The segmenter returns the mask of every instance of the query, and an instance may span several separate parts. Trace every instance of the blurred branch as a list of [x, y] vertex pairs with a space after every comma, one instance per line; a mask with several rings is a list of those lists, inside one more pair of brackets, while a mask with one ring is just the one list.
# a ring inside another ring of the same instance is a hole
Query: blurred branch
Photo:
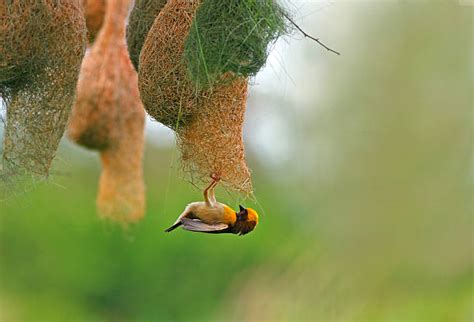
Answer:
[[340, 52], [334, 50], [327, 46], [318, 39], [320, 38], [316, 38], [312, 36], [307, 33], [297, 24], [286, 14], [283, 14], [286, 19], [292, 24], [306, 37], [316, 42], [321, 46], [327, 50], [334, 53], [338, 55], [340, 55]]

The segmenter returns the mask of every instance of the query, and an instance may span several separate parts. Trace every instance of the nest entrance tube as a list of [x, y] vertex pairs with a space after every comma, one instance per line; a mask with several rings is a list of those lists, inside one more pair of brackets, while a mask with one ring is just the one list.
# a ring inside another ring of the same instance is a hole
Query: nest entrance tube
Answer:
[[250, 172], [245, 161], [245, 154], [242, 133], [242, 129], [246, 107], [248, 83], [246, 79], [238, 79], [215, 87], [208, 99], [203, 99], [202, 104], [189, 123], [178, 129], [178, 139], [181, 152], [184, 171], [191, 180], [203, 183], [209, 181], [209, 173], [215, 173], [219, 175], [224, 185], [234, 190], [247, 194], [252, 193], [252, 186]]
[[3, 171], [6, 176], [22, 174], [47, 176], [68, 119], [74, 96], [81, 61], [85, 51], [86, 33], [85, 21], [79, 0], [28, 0], [2, 1], [0, 5], [0, 94], [6, 103], [7, 113], [3, 151]]
[[130, 0], [108, 0], [104, 24], [90, 51], [84, 59], [78, 84], [77, 96], [68, 130], [68, 137], [82, 146], [99, 151], [102, 165], [102, 172], [99, 182], [99, 190], [97, 200], [97, 208], [99, 216], [117, 221], [124, 224], [136, 222], [144, 216], [145, 208], [145, 189], [143, 177], [142, 162], [144, 143], [145, 112], [139, 96], [137, 75], [129, 59], [125, 41], [125, 21], [127, 16]]

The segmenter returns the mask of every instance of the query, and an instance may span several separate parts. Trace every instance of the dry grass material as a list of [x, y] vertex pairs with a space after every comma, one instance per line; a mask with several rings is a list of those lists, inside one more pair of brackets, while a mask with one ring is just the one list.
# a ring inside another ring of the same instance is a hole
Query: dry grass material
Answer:
[[[90, 43], [94, 42], [103, 24], [104, 19], [105, 15], [107, 0], [82, 0], [84, 8], [87, 28], [88, 32], [88, 39]], [[112, 0], [110, 1], [116, 1]]]
[[229, 188], [247, 194], [251, 194], [252, 186], [250, 172], [246, 164], [242, 132], [247, 99], [247, 91], [248, 85], [246, 79], [235, 79], [232, 83], [227, 82], [214, 88], [212, 92], [202, 99], [200, 107], [189, 122], [178, 130], [178, 139], [181, 152], [184, 171], [193, 182], [209, 182], [209, 174], [216, 173], [221, 177], [221, 181]]
[[34, 175], [47, 176], [68, 119], [74, 97], [76, 84], [81, 62], [85, 51], [86, 29], [83, 12], [79, 0], [11, 0], [0, 2], [0, 94], [7, 104], [7, 116], [3, 151], [3, 170], [6, 177], [25, 173]]
[[168, 0], [135, 0], [135, 4], [130, 14], [127, 29], [127, 42], [130, 58], [136, 70], [139, 68], [139, 58], [145, 39], [157, 16]]
[[188, 78], [185, 63], [183, 58], [184, 46], [195, 12], [202, 1], [196, 0], [169, 0], [155, 20], [144, 43], [140, 57], [139, 82], [140, 94], [146, 110], [154, 119], [171, 128], [175, 129], [186, 122], [198, 106], [198, 96], [192, 84]]
[[97, 203], [99, 216], [125, 223], [135, 222], [144, 216], [145, 202], [142, 163], [144, 136], [145, 113], [139, 96], [137, 75], [129, 59], [125, 41], [125, 24], [130, 0], [117, 0], [108, 2], [104, 25], [89, 53], [84, 60], [78, 85], [77, 96], [68, 130], [69, 137], [82, 146], [100, 151], [103, 169], [99, 184]]

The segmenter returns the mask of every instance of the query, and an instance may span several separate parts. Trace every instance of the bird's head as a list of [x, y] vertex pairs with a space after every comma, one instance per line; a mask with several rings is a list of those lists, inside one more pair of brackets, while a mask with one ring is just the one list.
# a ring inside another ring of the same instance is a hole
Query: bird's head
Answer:
[[237, 218], [235, 223], [232, 228], [232, 233], [242, 235], [244, 235], [252, 231], [258, 223], [258, 214], [254, 209], [250, 208], [245, 208], [239, 204], [239, 211], [235, 213]]

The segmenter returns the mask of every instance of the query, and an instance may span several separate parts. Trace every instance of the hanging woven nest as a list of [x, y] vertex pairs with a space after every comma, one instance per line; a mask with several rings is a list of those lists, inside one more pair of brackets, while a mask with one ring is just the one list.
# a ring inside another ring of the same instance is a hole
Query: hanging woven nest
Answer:
[[0, 95], [6, 103], [7, 113], [3, 151], [3, 170], [7, 177], [24, 173], [47, 176], [68, 119], [75, 93], [75, 89], [86, 41], [86, 29], [83, 12], [79, 0], [13, 0], [0, 2]]
[[145, 108], [155, 119], [176, 131], [181, 152], [183, 168], [189, 179], [195, 183], [208, 180], [209, 174], [214, 172], [220, 175], [222, 181], [228, 188], [250, 194], [252, 190], [249, 170], [246, 165], [242, 136], [242, 128], [247, 96], [247, 78], [234, 78], [231, 74], [223, 75], [220, 84], [207, 91], [199, 91], [188, 76], [186, 62], [183, 55], [184, 47], [195, 13], [201, 1], [169, 0], [156, 19], [147, 37], [140, 57], [139, 86], [141, 95]]
[[84, 147], [100, 151], [102, 166], [97, 203], [98, 212], [101, 217], [112, 219], [124, 223], [136, 222], [143, 217], [145, 209], [145, 190], [143, 178], [142, 162], [144, 143], [144, 135], [145, 113], [139, 96], [137, 75], [129, 59], [125, 41], [125, 23], [129, 6], [129, 0], [108, 1], [103, 28], [84, 60], [78, 84], [77, 97], [67, 133], [71, 139]]

